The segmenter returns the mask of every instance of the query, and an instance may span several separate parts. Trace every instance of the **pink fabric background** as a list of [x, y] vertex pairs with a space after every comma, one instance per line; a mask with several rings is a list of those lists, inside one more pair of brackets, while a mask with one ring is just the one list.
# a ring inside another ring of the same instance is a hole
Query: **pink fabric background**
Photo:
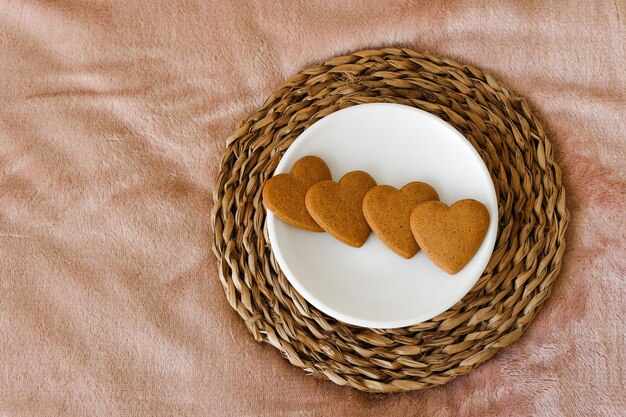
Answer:
[[[529, 416], [625, 416], [626, 222], [626, 4], [622, 1], [535, 1], [501, 2], [319, 1], [297, 4], [291, 1], [127, 1], [3, 0], [0, 4], [0, 406], [0, 416], [89, 415], [132, 416], [174, 415], [371, 416]], [[468, 375], [440, 388], [415, 393], [373, 397], [309, 377], [283, 360], [273, 347], [254, 343], [237, 315], [228, 306], [217, 276], [209, 221], [212, 187], [227, 134], [284, 80], [306, 66], [337, 54], [383, 45], [401, 45], [434, 52], [477, 65], [530, 99], [549, 127], [564, 172], [571, 215], [567, 259], [551, 298], [523, 338]]]

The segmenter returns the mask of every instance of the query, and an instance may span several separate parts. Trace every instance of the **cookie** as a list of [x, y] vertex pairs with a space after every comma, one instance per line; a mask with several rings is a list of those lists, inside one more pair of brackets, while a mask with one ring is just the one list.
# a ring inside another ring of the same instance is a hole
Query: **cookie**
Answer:
[[413, 210], [410, 220], [411, 229], [416, 240], [424, 252], [433, 263], [448, 273], [453, 275], [463, 269], [476, 253], [482, 243], [489, 226], [490, 217], [487, 208], [481, 203], [475, 200], [468, 199], [458, 201], [449, 207], [444, 203], [436, 201], [430, 201], [422, 203]]
[[329, 168], [323, 160], [314, 156], [306, 156], [297, 161], [294, 165], [290, 174], [278, 174], [268, 180], [263, 189], [262, 195], [264, 206], [280, 219], [293, 226], [315, 232], [322, 232], [323, 230], [315, 221], [306, 209], [305, 200], [306, 193], [310, 186], [318, 182], [332, 179]]
[[377, 235], [382, 242], [397, 254], [408, 259], [414, 256], [418, 252], [419, 247], [411, 231], [409, 222], [412, 210], [420, 203], [430, 200], [438, 200], [438, 195], [434, 188], [424, 182], [412, 182], [407, 184], [399, 190], [387, 185], [382, 185], [372, 188], [366, 195], [363, 202], [363, 211], [366, 219], [373, 232]]
[[328, 233], [345, 244], [355, 247], [360, 247], [365, 243], [370, 233], [370, 228], [365, 219], [362, 210], [362, 202], [366, 192], [376, 185], [375, 180], [368, 174], [362, 171], [353, 171], [344, 175], [337, 183], [331, 180], [319, 182], [310, 187], [306, 195], [306, 206], [313, 219]]

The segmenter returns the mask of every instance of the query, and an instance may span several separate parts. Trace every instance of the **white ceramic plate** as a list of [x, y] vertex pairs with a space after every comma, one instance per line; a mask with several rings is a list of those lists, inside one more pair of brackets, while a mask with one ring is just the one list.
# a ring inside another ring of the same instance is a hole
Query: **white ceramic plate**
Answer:
[[355, 106], [332, 113], [305, 130], [286, 151], [276, 170], [276, 174], [289, 172], [296, 161], [305, 155], [316, 155], [326, 161], [335, 181], [350, 170], [362, 170], [370, 173], [379, 184], [387, 184], [399, 188], [411, 181], [426, 181], [436, 189], [442, 201], [449, 205], [460, 199], [473, 198], [486, 205], [490, 213], [490, 226], [480, 249], [467, 266], [453, 277], [438, 268], [420, 251], [413, 259], [405, 260], [383, 245], [373, 233], [361, 248], [352, 248], [337, 241], [328, 234], [308, 232], [290, 226], [268, 213], [267, 224], [272, 250], [284, 274], [296, 290], [309, 302], [320, 310], [345, 323], [372, 328], [394, 328], [416, 324], [434, 317], [452, 306], [468, 292], [481, 276], [492, 253], [497, 233], [497, 200], [492, 180], [480, 156], [466, 139], [450, 125], [433, 115], [411, 107], [396, 104], [376, 103]]

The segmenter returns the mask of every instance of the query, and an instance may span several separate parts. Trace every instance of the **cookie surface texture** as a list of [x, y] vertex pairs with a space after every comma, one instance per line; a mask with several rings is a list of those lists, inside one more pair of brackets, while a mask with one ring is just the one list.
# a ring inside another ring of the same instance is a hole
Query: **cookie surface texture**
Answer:
[[295, 163], [290, 174], [278, 174], [268, 180], [264, 186], [262, 196], [265, 207], [280, 219], [293, 226], [310, 231], [319, 232], [323, 231], [307, 211], [305, 201], [307, 191], [313, 184], [332, 178], [329, 168], [323, 160], [314, 156], [305, 156]]
[[475, 200], [468, 199], [459, 201], [448, 207], [445, 203], [430, 201], [421, 204], [413, 210], [410, 220], [411, 228], [416, 240], [429, 259], [436, 265], [448, 273], [453, 275], [463, 269], [479, 249], [488, 229], [490, 218], [488, 210], [483, 204]]
[[306, 206], [314, 220], [327, 232], [341, 242], [354, 247], [361, 247], [367, 239], [371, 230], [364, 217], [362, 210], [363, 199], [368, 190], [377, 185], [375, 181], [369, 174], [362, 171], [353, 171], [344, 175], [337, 183], [330, 180], [319, 182], [311, 187], [306, 194]]
[[435, 200], [439, 199], [438, 195], [434, 188], [428, 184], [421, 182], [412, 182], [407, 184], [399, 190], [387, 185], [380, 185], [373, 188], [366, 194], [363, 203], [363, 211], [367, 221], [372, 230], [385, 245], [404, 258], [411, 258], [418, 252], [419, 247], [410, 229], [410, 218], [412, 210], [424, 201]]

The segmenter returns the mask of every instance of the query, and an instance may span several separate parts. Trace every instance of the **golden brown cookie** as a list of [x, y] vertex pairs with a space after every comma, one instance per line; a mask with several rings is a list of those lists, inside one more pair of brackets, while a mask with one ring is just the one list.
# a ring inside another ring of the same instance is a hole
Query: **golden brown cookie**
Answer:
[[370, 229], [364, 217], [362, 210], [362, 204], [363, 198], [367, 191], [376, 185], [375, 180], [368, 174], [362, 171], [353, 171], [344, 175], [337, 183], [330, 180], [319, 182], [310, 187], [306, 195], [306, 206], [310, 214], [323, 229], [341, 242], [354, 247], [360, 247], [365, 243], [370, 233]]
[[449, 207], [445, 204], [437, 201], [430, 201], [422, 203], [413, 210], [410, 220], [412, 232], [421, 248], [433, 263], [450, 274], [455, 274], [465, 267], [480, 247], [488, 229], [490, 218], [487, 208], [481, 203], [475, 200], [468, 199], [458, 201]]
[[264, 186], [262, 195], [265, 207], [282, 220], [290, 225], [311, 231], [322, 232], [323, 230], [315, 221], [307, 211], [305, 203], [306, 193], [310, 186], [318, 182], [332, 179], [329, 168], [323, 160], [314, 156], [305, 156], [295, 163], [290, 174], [279, 174], [269, 179]]
[[412, 235], [409, 222], [412, 210], [420, 203], [430, 200], [438, 200], [438, 195], [434, 188], [424, 182], [412, 182], [407, 184], [399, 190], [387, 185], [382, 185], [372, 188], [366, 195], [363, 202], [363, 210], [366, 220], [373, 231], [385, 245], [401, 256], [408, 259], [414, 256], [420, 248]]

